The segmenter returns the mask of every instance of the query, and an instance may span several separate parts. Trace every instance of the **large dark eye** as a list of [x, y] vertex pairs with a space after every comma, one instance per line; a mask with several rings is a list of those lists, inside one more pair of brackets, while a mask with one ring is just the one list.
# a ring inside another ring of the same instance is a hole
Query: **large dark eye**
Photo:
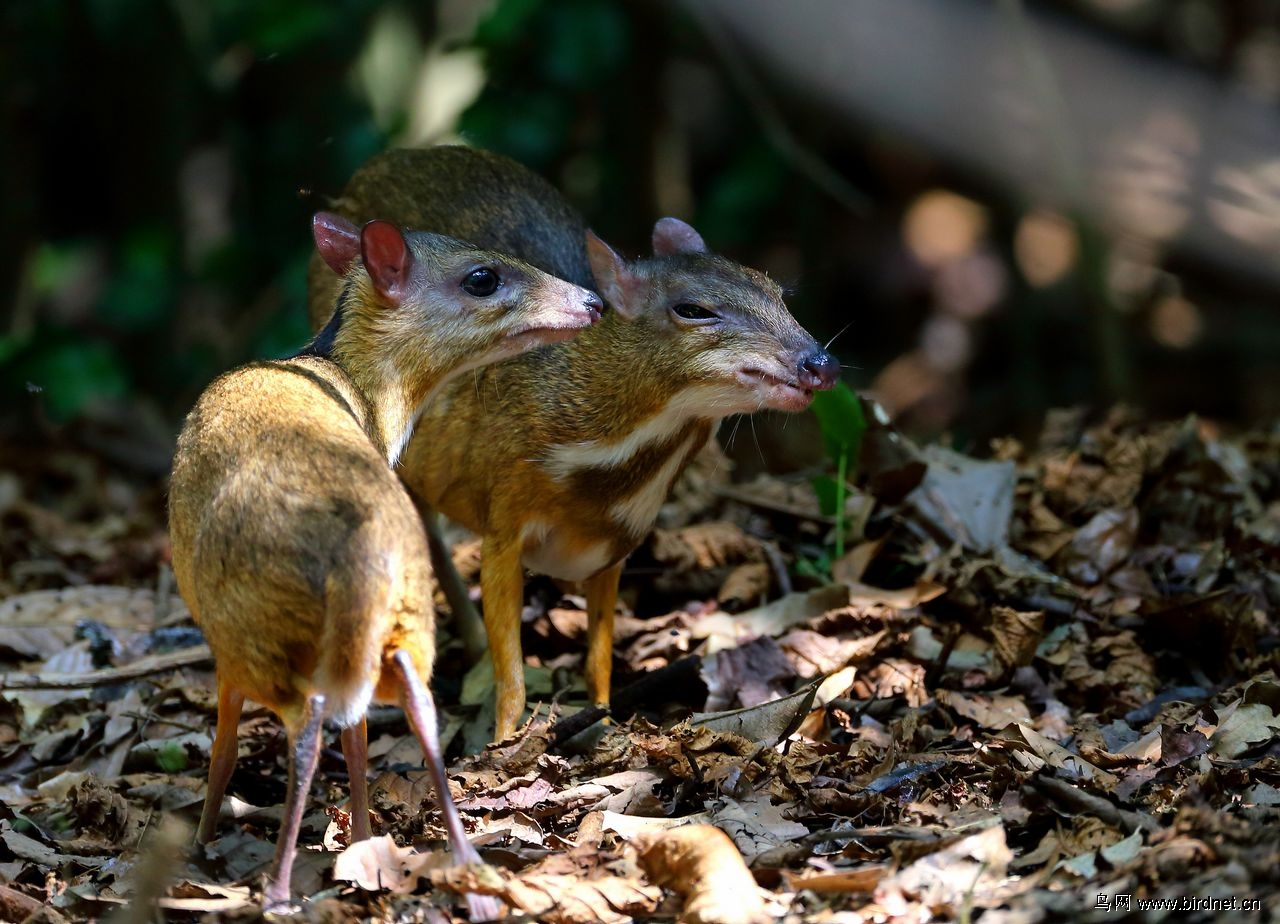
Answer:
[[476, 297], [486, 297], [492, 295], [498, 288], [501, 282], [499, 276], [493, 269], [482, 267], [472, 271], [462, 280], [462, 287], [469, 294]]
[[704, 307], [691, 303], [681, 303], [672, 307], [671, 311], [679, 318], [688, 321], [703, 321], [716, 320], [719, 316], [714, 312]]

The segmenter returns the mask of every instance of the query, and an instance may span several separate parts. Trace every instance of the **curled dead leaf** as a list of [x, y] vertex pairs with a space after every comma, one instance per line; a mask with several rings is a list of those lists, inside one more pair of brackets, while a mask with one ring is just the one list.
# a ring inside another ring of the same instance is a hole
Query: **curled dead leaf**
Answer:
[[1070, 544], [1068, 552], [1071, 560], [1066, 569], [1069, 575], [1085, 584], [1096, 583], [1123, 562], [1131, 553], [1136, 540], [1139, 521], [1137, 509], [1133, 507], [1105, 509], [1097, 514], [1077, 532]]
[[822, 678], [818, 678], [796, 692], [784, 697], [743, 709], [712, 713], [697, 713], [692, 718], [694, 725], [715, 731], [729, 732], [751, 741], [774, 745], [793, 733], [811, 707]]
[[997, 659], [1005, 668], [1023, 666], [1030, 663], [1044, 635], [1045, 615], [1043, 611], [1021, 612], [1005, 606], [994, 606], [991, 611], [994, 648]]
[[769, 919], [755, 881], [734, 844], [724, 832], [710, 825], [689, 825], [665, 831], [641, 833], [634, 842], [640, 856], [640, 864], [653, 881], [678, 893], [684, 898], [684, 908], [678, 919], [683, 924], [762, 924]]

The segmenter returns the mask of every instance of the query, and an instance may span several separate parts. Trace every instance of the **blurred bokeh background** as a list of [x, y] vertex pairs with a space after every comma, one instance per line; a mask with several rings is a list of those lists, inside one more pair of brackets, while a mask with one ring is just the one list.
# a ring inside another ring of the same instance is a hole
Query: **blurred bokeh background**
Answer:
[[[1278, 0], [911, 0], [692, 0], [670, 3], [609, 0], [25, 0], [0, 4], [0, 439], [10, 446], [85, 445], [142, 474], [163, 474], [180, 417], [212, 376], [246, 359], [292, 352], [307, 338], [303, 306], [310, 217], [364, 159], [387, 145], [461, 140], [512, 155], [551, 178], [623, 253], [643, 253], [654, 218], [671, 213], [692, 220], [715, 249], [764, 269], [788, 286], [793, 312], [848, 365], [848, 384], [874, 393], [910, 431], [979, 451], [991, 435], [1036, 433], [1047, 407], [1127, 402], [1158, 418], [1198, 412], [1230, 428], [1280, 415], [1280, 10]], [[771, 439], [767, 420], [757, 430], [764, 454], [784, 465], [803, 427]]]

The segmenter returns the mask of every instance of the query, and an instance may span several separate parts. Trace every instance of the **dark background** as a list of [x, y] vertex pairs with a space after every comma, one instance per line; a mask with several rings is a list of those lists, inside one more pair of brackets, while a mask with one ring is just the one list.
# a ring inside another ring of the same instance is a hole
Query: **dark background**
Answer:
[[[1093, 0], [1028, 4], [949, 0], [909, 3], [653, 3], [594, 0], [387, 3], [370, 0], [27, 0], [0, 4], [0, 296], [0, 437], [10, 448], [82, 443], [143, 474], [163, 474], [180, 417], [214, 374], [253, 357], [290, 353], [307, 338], [303, 307], [310, 217], [367, 156], [391, 144], [462, 140], [514, 156], [553, 179], [623, 253], [642, 253], [654, 218], [673, 213], [693, 221], [714, 249], [766, 270], [789, 286], [794, 314], [849, 365], [848, 384], [877, 394], [908, 430], [977, 451], [995, 434], [1034, 435], [1048, 407], [1083, 403], [1098, 412], [1121, 399], [1158, 418], [1197, 412], [1231, 428], [1270, 421], [1280, 412], [1280, 152], [1276, 145], [1280, 74], [1280, 5], [1272, 0]], [[765, 420], [758, 433], [769, 458], [782, 463], [803, 427], [775, 436]]]

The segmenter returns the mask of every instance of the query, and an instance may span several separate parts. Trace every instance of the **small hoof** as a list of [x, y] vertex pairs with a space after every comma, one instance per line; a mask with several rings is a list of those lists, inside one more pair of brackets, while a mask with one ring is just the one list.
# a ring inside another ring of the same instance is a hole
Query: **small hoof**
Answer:
[[263, 900], [263, 914], [277, 916], [291, 916], [301, 911], [301, 906], [292, 901], [287, 889], [279, 889], [275, 883], [269, 883], [264, 891]]

